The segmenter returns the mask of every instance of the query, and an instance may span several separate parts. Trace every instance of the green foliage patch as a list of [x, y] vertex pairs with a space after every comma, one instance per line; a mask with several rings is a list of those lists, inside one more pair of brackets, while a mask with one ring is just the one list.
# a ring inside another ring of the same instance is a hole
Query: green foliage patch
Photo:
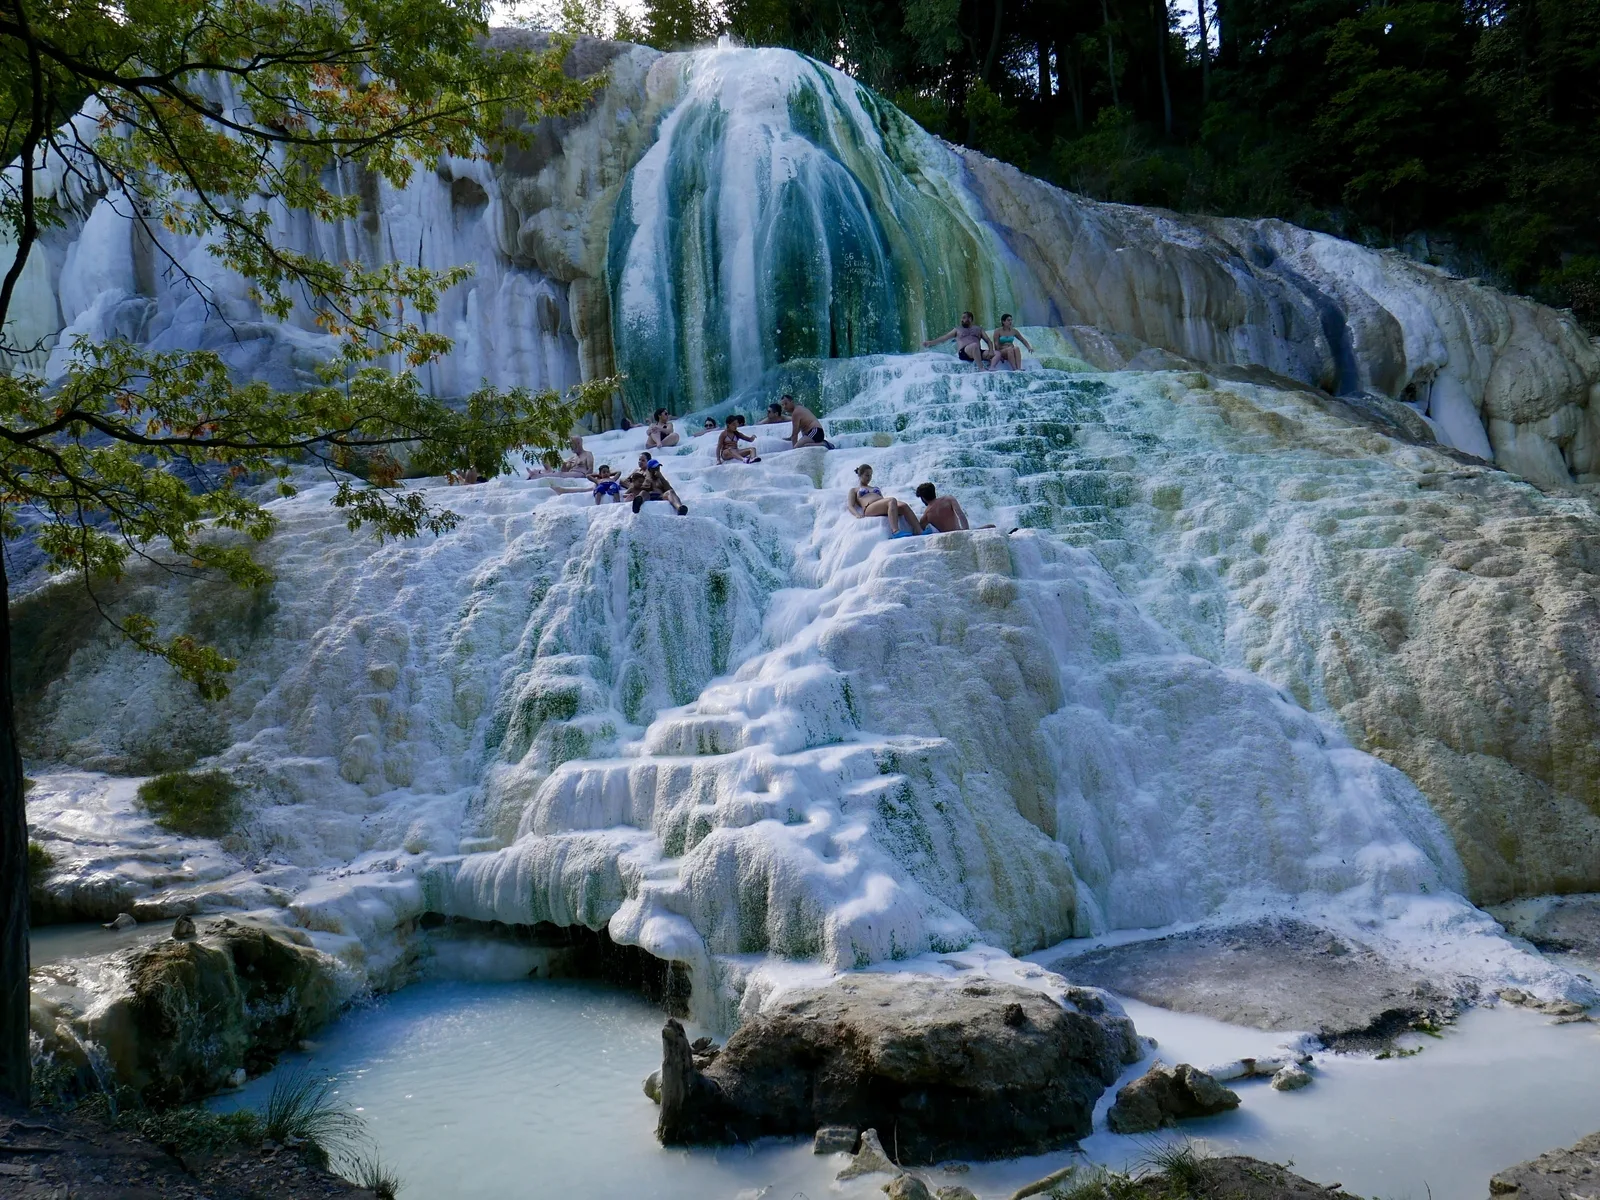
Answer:
[[157, 776], [141, 785], [137, 793], [139, 802], [158, 824], [169, 831], [185, 835], [216, 838], [224, 836], [233, 830], [241, 813], [239, 786], [223, 771], [212, 770], [203, 772], [172, 772]]
[[27, 870], [30, 883], [38, 881], [52, 869], [55, 864], [55, 857], [47, 847], [36, 841], [29, 841], [27, 852]]

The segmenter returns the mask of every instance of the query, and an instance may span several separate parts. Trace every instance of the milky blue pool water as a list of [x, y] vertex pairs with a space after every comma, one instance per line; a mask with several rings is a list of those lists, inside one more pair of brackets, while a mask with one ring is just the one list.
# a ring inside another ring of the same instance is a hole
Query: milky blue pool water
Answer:
[[[628, 993], [585, 982], [531, 981], [508, 983], [422, 983], [352, 1011], [328, 1029], [310, 1053], [288, 1056], [278, 1070], [306, 1067], [334, 1076], [340, 1098], [361, 1113], [382, 1155], [406, 1181], [405, 1200], [547, 1197], [634, 1200], [779, 1200], [881, 1197], [881, 1175], [838, 1186], [832, 1179], [843, 1159], [815, 1157], [807, 1140], [694, 1151], [661, 1149], [653, 1138], [657, 1108], [642, 1094], [641, 1079], [659, 1064], [661, 1011]], [[1273, 1093], [1264, 1082], [1237, 1085], [1244, 1103], [1233, 1115], [1187, 1124], [1183, 1132], [1217, 1153], [1241, 1152], [1292, 1164], [1307, 1177], [1387, 1200], [1482, 1200], [1493, 1172], [1600, 1128], [1600, 1033], [1594, 1025], [1553, 1026], [1540, 1014], [1504, 1008], [1470, 1011], [1440, 1038], [1417, 1038], [1421, 1055], [1379, 1062], [1369, 1057], [1319, 1056], [1314, 1085], [1299, 1093]], [[1141, 1032], [1157, 1037], [1162, 1059], [1202, 1064], [1269, 1051], [1282, 1037], [1129, 1003]], [[927, 1172], [932, 1184], [962, 1182], [989, 1200], [1073, 1160], [1063, 1152], [1022, 1161], [975, 1165], [965, 1173]], [[1151, 1142], [1098, 1132], [1083, 1145], [1092, 1160], [1122, 1166], [1148, 1152]], [[271, 1075], [215, 1102], [226, 1107], [265, 1104]]]

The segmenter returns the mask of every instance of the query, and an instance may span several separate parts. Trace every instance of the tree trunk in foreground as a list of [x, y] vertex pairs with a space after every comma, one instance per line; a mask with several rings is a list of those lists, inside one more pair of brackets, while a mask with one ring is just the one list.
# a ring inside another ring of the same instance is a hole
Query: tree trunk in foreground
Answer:
[[1158, 75], [1163, 108], [1164, 132], [1169, 139], [1173, 133], [1173, 110], [1167, 69], [1170, 29], [1167, 0], [1154, 0], [1155, 14], [1157, 19], [1158, 35], [1157, 47], [1158, 53]]
[[3, 557], [0, 553], [0, 1105], [27, 1106], [30, 1089], [29, 1018], [29, 922], [28, 845], [22, 764], [17, 739], [13, 700], [8, 588]]

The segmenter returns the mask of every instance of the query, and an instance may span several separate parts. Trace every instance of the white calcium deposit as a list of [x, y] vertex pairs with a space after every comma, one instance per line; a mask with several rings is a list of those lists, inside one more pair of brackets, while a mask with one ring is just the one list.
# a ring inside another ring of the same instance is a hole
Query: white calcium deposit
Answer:
[[[1503, 942], [1460, 894], [1470, 883], [1449, 829], [1406, 775], [1349, 744], [1276, 623], [1239, 606], [1231, 575], [1257, 583], [1305, 634], [1329, 606], [1305, 560], [1328, 554], [1327, 506], [1356, 522], [1355, 497], [1383, 496], [1391, 546], [1417, 525], [1402, 502], [1453, 461], [1327, 417], [1296, 452], [1266, 454], [1210, 428], [1223, 401], [1263, 422], [1293, 399], [1192, 375], [979, 373], [930, 354], [843, 363], [820, 376], [836, 451], [787, 451], [776, 432], [759, 428], [760, 465], [713, 465], [713, 438], [688, 439], [664, 458], [690, 514], [651, 503], [640, 514], [517, 478], [428, 492], [463, 518], [449, 534], [386, 545], [347, 531], [318, 486], [274, 505], [282, 530], [262, 548], [278, 582], [218, 637], [240, 656], [231, 697], [210, 713], [163, 665], [91, 632], [33, 706], [32, 738], [44, 757], [124, 771], [194, 726], [208, 730], [210, 757], [249, 786], [248, 820], [222, 847], [152, 842], [124, 782], [46, 774], [29, 797], [35, 831], [58, 855], [61, 887], [122, 887], [136, 916], [168, 915], [195, 905], [274, 909], [382, 984], [401, 971], [415, 919], [428, 912], [512, 923], [582, 923], [689, 967], [704, 1015], [725, 1018], [788, 977], [992, 945], [1017, 956], [1071, 937], [1287, 908], [1348, 928], [1433, 972], [1576, 994], [1586, 985]], [[931, 477], [991, 529], [889, 541], [884, 520], [850, 517], [844, 494], [862, 460], [891, 495]], [[187, 621], [214, 593], [167, 583], [131, 585], [122, 602], [147, 605], [164, 624]], [[629, 464], [643, 444], [641, 430], [592, 438], [597, 460]], [[1562, 505], [1520, 485], [1551, 514]]]
[[[579, 378], [621, 373], [636, 418], [662, 403], [678, 411], [713, 403], [793, 358], [906, 352], [951, 326], [966, 307], [988, 328], [1009, 308], [1021, 323], [1083, 330], [1115, 341], [1119, 353], [1252, 366], [1341, 395], [1407, 404], [1439, 441], [1552, 488], [1600, 482], [1600, 353], [1570, 316], [1401, 258], [1278, 222], [1209, 219], [1089, 201], [925, 133], [885, 100], [841, 73], [790, 51], [726, 46], [679, 54], [584, 40], [571, 55], [574, 72], [607, 74], [607, 87], [584, 116], [544, 122], [496, 163], [457, 159], [421, 166], [404, 189], [352, 171], [328, 179], [330, 188], [361, 198], [359, 218], [320, 226], [268, 202], [281, 244], [335, 261], [476, 268], [423, 323], [457, 342], [425, 379], [438, 394], [459, 397], [484, 383], [561, 388]], [[75, 338], [125, 337], [158, 348], [212, 348], [240, 373], [287, 387], [302, 382], [331, 349], [306, 309], [284, 324], [262, 320], [244, 282], [221, 268], [208, 245], [132, 221], [130, 200], [100, 179], [72, 146], [96, 128], [85, 114], [41, 161], [43, 194], [60, 204], [63, 224], [47, 230], [20, 283], [12, 342], [43, 345], [21, 365], [58, 374]]]
[[[676, 54], [582, 42], [572, 68], [609, 76], [586, 114], [542, 125], [501, 160], [428, 163], [402, 189], [352, 173], [329, 182], [362, 198], [358, 219], [323, 227], [271, 207], [283, 244], [333, 260], [476, 266], [427, 322], [456, 341], [426, 383], [447, 398], [489, 384], [555, 388], [620, 370], [632, 406], [760, 410], [785, 386], [815, 405], [842, 450], [788, 451], [765, 429], [759, 466], [713, 466], [711, 438], [665, 454], [690, 514], [600, 505], [517, 476], [463, 489], [410, 481], [463, 518], [451, 533], [385, 545], [349, 532], [327, 504], [333, 485], [308, 476], [260, 553], [276, 582], [253, 593], [135, 573], [110, 598], [238, 657], [230, 698], [203, 705], [166, 667], [109, 638], [69, 587], [26, 593], [17, 608], [32, 825], [58, 858], [44, 886], [70, 913], [127, 908], [143, 919], [214, 906], [277, 912], [382, 985], [406, 978], [415, 921], [427, 913], [513, 923], [582, 923], [689, 967], [705, 1012], [720, 1019], [789, 976], [976, 949], [1020, 956], [1064, 939], [1289, 909], [1347, 928], [1437, 972], [1576, 995], [1588, 986], [1511, 947], [1467, 901], [1600, 888], [1600, 596], [1592, 486], [1600, 476], [1600, 354], [1568, 316], [1401, 259], [1274, 222], [1211, 221], [1088, 201], [931, 137], [846, 75], [787, 51], [723, 48]], [[62, 209], [24, 276], [13, 339], [43, 343], [12, 368], [59, 374], [77, 337], [216, 350], [240, 375], [296, 387], [331, 351], [308, 312], [267, 322], [205, 243], [143, 229], [124, 195], [79, 168], [72, 138], [100, 136], [86, 114], [43, 161], [43, 189]], [[243, 826], [220, 843], [172, 840], [136, 809], [131, 778], [194, 763], [228, 769], [247, 791]], [[843, 510], [858, 461], [904, 500], [927, 478], [994, 529], [898, 541]], [[981, 375], [915, 348], [971, 306], [989, 326], [1009, 307], [1040, 347], [1025, 373]], [[643, 443], [640, 431], [592, 438], [596, 458], [628, 471]]]

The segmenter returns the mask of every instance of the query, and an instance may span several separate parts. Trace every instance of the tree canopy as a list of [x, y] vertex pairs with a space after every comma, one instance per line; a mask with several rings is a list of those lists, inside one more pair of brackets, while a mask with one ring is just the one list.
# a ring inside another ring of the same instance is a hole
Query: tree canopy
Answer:
[[[290, 213], [329, 223], [356, 217], [362, 198], [352, 176], [405, 185], [414, 170], [446, 156], [477, 156], [528, 135], [533, 121], [584, 105], [592, 88], [563, 74], [564, 42], [540, 50], [500, 49], [488, 36], [488, 4], [464, 0], [0, 0], [0, 148], [9, 165], [0, 180], [0, 378], [0, 534], [31, 536], [54, 570], [73, 573], [90, 589], [137, 558], [172, 571], [214, 570], [247, 585], [266, 578], [250, 549], [275, 527], [263, 494], [292, 495], [298, 464], [322, 465], [337, 482], [333, 501], [352, 526], [395, 537], [448, 528], [456, 518], [397, 485], [401, 456], [422, 473], [469, 465], [493, 476], [514, 445], [552, 446], [593, 397], [486, 390], [450, 403], [426, 394], [411, 371], [449, 349], [449, 340], [425, 327], [441, 292], [470, 274], [470, 266], [436, 271], [389, 261], [330, 261], [289, 248], [275, 232]], [[123, 342], [77, 346], [52, 378], [21, 366], [42, 348], [19, 335], [19, 286], [45, 231], [94, 204], [112, 203], [171, 274], [209, 305], [217, 301], [173, 246], [199, 246], [244, 280], [264, 316], [308, 323], [331, 348], [319, 384], [288, 393], [234, 377], [215, 353], [149, 352]], [[9, 620], [0, 641], [0, 1101], [28, 1098], [26, 827], [10, 685]], [[139, 613], [106, 614], [124, 633], [215, 696], [234, 665], [216, 651]], [[7, 612], [4, 563], [0, 560], [0, 612]], [[365, 481], [338, 470], [361, 464]]]
[[[720, 12], [704, 0], [645, 0], [646, 31], [690, 26], [730, 32], [750, 45], [787, 45], [839, 66], [890, 97], [928, 129], [1095, 197], [1228, 216], [1276, 216], [1372, 244], [1399, 246], [1422, 258], [1573, 309], [1591, 330], [1600, 332], [1600, 0], [1203, 0], [1181, 9], [1162, 0], [728, 0]], [[664, 49], [697, 39], [665, 36], [651, 41]]]

